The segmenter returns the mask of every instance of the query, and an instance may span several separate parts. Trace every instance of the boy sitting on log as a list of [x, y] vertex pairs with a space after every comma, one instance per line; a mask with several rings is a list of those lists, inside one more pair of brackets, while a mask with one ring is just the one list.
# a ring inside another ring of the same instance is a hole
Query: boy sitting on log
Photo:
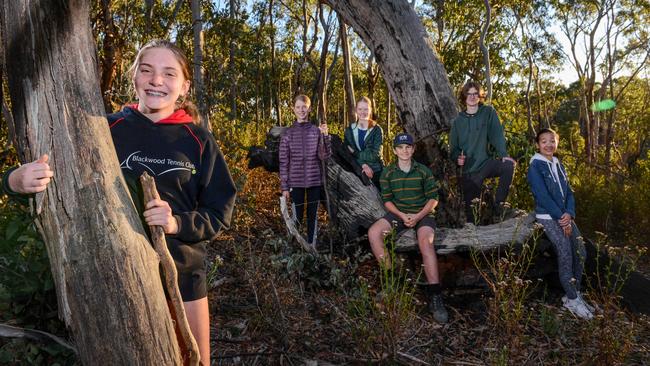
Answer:
[[413, 137], [406, 133], [400, 133], [395, 138], [393, 144], [394, 150], [397, 160], [386, 167], [381, 174], [380, 183], [383, 203], [388, 213], [372, 225], [367, 232], [372, 251], [381, 266], [391, 268], [391, 260], [384, 244], [384, 236], [394, 227], [396, 231], [400, 232], [409, 228], [415, 228], [419, 247], [422, 257], [425, 276], [427, 281], [426, 290], [429, 311], [433, 314], [434, 319], [439, 323], [447, 323], [448, 315], [443, 302], [439, 277], [437, 259], [433, 244], [435, 227], [434, 210], [438, 203], [438, 186], [430, 169], [412, 159], [414, 151], [414, 144]]

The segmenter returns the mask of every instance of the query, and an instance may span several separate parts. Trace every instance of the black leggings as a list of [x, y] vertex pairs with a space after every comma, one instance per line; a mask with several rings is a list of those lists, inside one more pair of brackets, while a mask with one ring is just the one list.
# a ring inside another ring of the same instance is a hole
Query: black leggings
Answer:
[[304, 188], [293, 187], [290, 191], [295, 218], [298, 223], [302, 225], [305, 206], [305, 203], [307, 207], [307, 241], [312, 244], [314, 244], [316, 240], [317, 226], [317, 212], [321, 197], [321, 186], [314, 187]]
[[473, 217], [472, 200], [480, 197], [482, 192], [484, 179], [495, 177], [499, 177], [499, 181], [495, 196], [495, 202], [497, 206], [506, 200], [513, 177], [515, 168], [511, 161], [506, 161], [490, 159], [483, 167], [480, 171], [469, 174], [463, 176], [462, 183], [462, 188], [464, 197], [466, 214], [469, 222], [473, 222]]

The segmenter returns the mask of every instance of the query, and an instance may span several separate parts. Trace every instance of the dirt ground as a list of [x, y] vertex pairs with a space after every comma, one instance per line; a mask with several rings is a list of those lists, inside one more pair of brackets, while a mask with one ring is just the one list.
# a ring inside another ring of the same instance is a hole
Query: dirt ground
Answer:
[[[520, 324], [510, 325], [503, 319], [495, 319], [491, 292], [485, 283], [471, 286], [452, 286], [442, 283], [451, 321], [443, 325], [437, 324], [426, 310], [423, 294], [414, 284], [407, 288], [406, 299], [414, 305], [405, 310], [386, 300], [387, 292], [382, 276], [365, 243], [333, 243], [333, 254], [326, 250], [317, 258], [307, 255], [288, 239], [279, 214], [277, 175], [257, 169], [248, 172], [246, 183], [240, 193], [234, 225], [212, 245], [209, 255], [211, 269], [209, 275], [212, 343], [212, 365], [291, 365], [366, 364], [445, 365], [525, 364], [532, 365], [564, 364], [569, 365], [650, 364], [650, 323], [647, 317], [631, 314], [611, 305], [608, 300], [598, 304], [600, 297], [587, 291], [587, 296], [603, 309], [596, 319], [589, 322], [577, 319], [560, 307], [562, 293], [552, 278], [537, 282], [525, 303], [525, 315]], [[418, 277], [410, 271], [405, 277], [416, 283]]]

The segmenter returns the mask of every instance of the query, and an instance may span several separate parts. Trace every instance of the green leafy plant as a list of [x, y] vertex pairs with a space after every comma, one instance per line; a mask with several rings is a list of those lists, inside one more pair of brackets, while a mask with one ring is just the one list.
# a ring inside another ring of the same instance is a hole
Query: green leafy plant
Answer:
[[[66, 338], [65, 325], [57, 318], [57, 300], [45, 245], [36, 230], [28, 210], [23, 206], [7, 201], [5, 197], [1, 197], [0, 222], [0, 322], [24, 328], [40, 330]], [[32, 365], [47, 364], [72, 364], [76, 362], [73, 352], [55, 344], [41, 344], [16, 339], [0, 343], [0, 363], [5, 364], [19, 363]]]

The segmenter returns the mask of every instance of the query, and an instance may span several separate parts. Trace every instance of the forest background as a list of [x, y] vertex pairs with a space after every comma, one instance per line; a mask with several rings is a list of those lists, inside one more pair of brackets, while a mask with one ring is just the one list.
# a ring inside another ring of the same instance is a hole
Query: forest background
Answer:
[[[426, 29], [433, 47], [445, 68], [454, 91], [470, 78], [489, 86], [491, 100], [505, 128], [510, 154], [520, 161], [510, 199], [512, 206], [531, 211], [533, 202], [524, 175], [533, 150], [532, 137], [539, 128], [552, 127], [560, 133], [560, 152], [575, 192], [579, 210], [576, 220], [584, 235], [619, 248], [650, 246], [650, 157], [650, 109], [649, 41], [650, 3], [646, 1], [613, 0], [591, 1], [489, 1], [489, 26], [487, 2], [425, 0], [412, 3]], [[232, 244], [243, 240], [271, 251], [283, 234], [273, 193], [278, 190], [276, 175], [246, 168], [246, 152], [251, 145], [262, 145], [269, 127], [292, 123], [291, 100], [299, 92], [313, 98], [312, 118], [328, 122], [331, 133], [340, 135], [353, 118], [351, 101], [365, 95], [373, 101], [375, 118], [385, 130], [384, 160], [391, 161], [391, 138], [401, 130], [400, 119], [373, 55], [353, 30], [345, 26], [328, 6], [313, 0], [219, 1], [121, 1], [103, 0], [92, 3], [91, 22], [96, 39], [102, 91], [107, 112], [116, 110], [134, 99], [127, 71], [138, 48], [152, 38], [170, 38], [185, 50], [196, 66], [193, 95], [225, 153], [240, 190], [235, 225], [220, 239]], [[25, 209], [0, 198], [0, 321], [65, 334], [56, 317], [56, 306], [46, 253]], [[0, 363], [24, 360], [36, 364], [58, 359], [69, 360], [69, 352], [55, 346], [44, 347], [0, 340]], [[10, 104], [3, 77], [2, 152], [2, 170], [18, 163], [8, 128]], [[219, 258], [246, 261], [243, 254], [228, 244], [214, 247], [213, 277], [237, 278]], [[297, 274], [286, 268], [272, 273], [247, 272], [245, 282], [270, 276], [279, 282]], [[591, 108], [595, 101], [614, 99], [616, 108], [599, 112]], [[288, 331], [267, 319], [258, 328], [277, 334]], [[398, 342], [386, 335], [377, 339], [396, 355]], [[368, 350], [355, 355], [365, 360], [383, 357]], [[647, 268], [647, 257], [640, 257], [640, 269]], [[487, 55], [480, 48], [483, 31]], [[489, 351], [486, 355], [499, 358], [502, 353]], [[266, 299], [278, 307], [277, 290], [274, 299]], [[224, 302], [215, 302], [222, 311]]]

